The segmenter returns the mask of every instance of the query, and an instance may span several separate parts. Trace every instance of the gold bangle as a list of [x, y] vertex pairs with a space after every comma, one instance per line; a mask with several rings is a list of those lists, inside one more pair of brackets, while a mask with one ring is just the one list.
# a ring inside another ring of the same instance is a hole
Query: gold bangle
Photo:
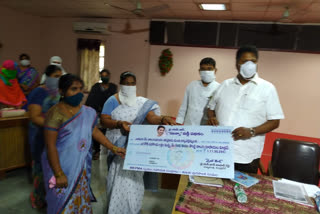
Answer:
[[118, 151], [118, 147], [117, 146], [113, 146], [112, 148], [112, 152], [115, 153]]

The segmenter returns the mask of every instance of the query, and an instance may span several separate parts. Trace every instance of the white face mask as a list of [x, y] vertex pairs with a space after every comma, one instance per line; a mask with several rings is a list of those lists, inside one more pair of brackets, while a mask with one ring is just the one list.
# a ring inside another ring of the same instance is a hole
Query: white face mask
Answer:
[[240, 68], [240, 72], [241, 76], [245, 79], [249, 79], [253, 77], [256, 74], [257, 70], [257, 64], [251, 61], [247, 61], [246, 63], [242, 64]]
[[30, 64], [30, 60], [24, 59], [25, 60], [21, 60], [20, 63], [22, 66], [29, 66]]
[[122, 104], [130, 106], [135, 106], [136, 104], [136, 86], [132, 86], [120, 85], [119, 98], [119, 99], [121, 103]]
[[200, 71], [200, 76], [202, 81], [206, 83], [210, 83], [215, 80], [215, 70], [211, 71]]

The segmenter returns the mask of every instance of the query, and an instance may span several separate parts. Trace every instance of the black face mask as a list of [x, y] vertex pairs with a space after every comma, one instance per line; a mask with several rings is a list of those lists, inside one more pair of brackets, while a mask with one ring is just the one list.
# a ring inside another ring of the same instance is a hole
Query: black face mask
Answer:
[[109, 77], [101, 77], [102, 82], [106, 84], [107, 83], [109, 83]]
[[63, 101], [70, 105], [75, 107], [79, 105], [80, 104], [82, 100], [84, 95], [82, 94], [84, 93], [79, 92], [81, 93], [78, 93], [75, 95], [67, 97], [64, 97]]

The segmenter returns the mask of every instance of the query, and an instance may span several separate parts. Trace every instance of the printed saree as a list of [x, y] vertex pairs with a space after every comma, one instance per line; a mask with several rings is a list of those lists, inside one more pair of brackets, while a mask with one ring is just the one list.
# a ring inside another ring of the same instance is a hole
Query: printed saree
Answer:
[[[107, 212], [110, 214], [137, 214], [141, 208], [145, 188], [156, 190], [158, 183], [158, 175], [153, 173], [146, 173], [138, 171], [123, 170], [123, 166], [124, 160], [118, 156], [114, 156], [111, 154], [108, 161], [110, 165], [107, 177]], [[124, 105], [120, 105], [111, 112], [111, 118], [114, 120], [124, 120], [136, 124], [140, 124], [144, 123], [148, 112], [153, 111], [158, 115], [160, 115], [160, 109], [156, 102], [142, 97], [137, 97], [137, 105], [132, 107]], [[126, 147], [127, 141], [127, 136], [121, 134], [120, 129], [113, 129], [107, 131], [106, 135], [111, 142], [119, 147]]]
[[[73, 208], [81, 201], [88, 203], [88, 198], [83, 199], [76, 197], [79, 192], [79, 187], [89, 194], [90, 201], [96, 201], [96, 200], [90, 187], [91, 173], [91, 165], [92, 155], [91, 151], [92, 135], [92, 131], [96, 124], [97, 117], [95, 110], [89, 107], [82, 106], [79, 112], [71, 118], [65, 122], [58, 128], [45, 126], [45, 129], [56, 131], [58, 132], [57, 142], [56, 145], [62, 169], [68, 180], [68, 188], [49, 188], [49, 181], [54, 174], [49, 164], [46, 150], [42, 156], [42, 164], [44, 175], [44, 179], [46, 191], [47, 211], [48, 214], [59, 213], [80, 213], [80, 210]], [[83, 207], [81, 213], [92, 213], [91, 208], [87, 206]], [[82, 184], [86, 186], [81, 186]]]
[[39, 77], [39, 73], [33, 67], [29, 67], [23, 70], [21, 70], [19, 66], [16, 66], [17, 70], [17, 77], [19, 84], [22, 84], [28, 86], [30, 88], [36, 84], [36, 81]]

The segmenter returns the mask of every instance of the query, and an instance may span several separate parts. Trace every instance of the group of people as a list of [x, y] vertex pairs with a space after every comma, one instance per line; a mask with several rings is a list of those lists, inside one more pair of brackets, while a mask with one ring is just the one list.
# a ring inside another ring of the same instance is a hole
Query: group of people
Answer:
[[45, 115], [50, 108], [59, 102], [60, 96], [58, 89], [58, 84], [60, 76], [65, 73], [62, 65], [62, 59], [58, 56], [50, 57], [49, 64], [41, 78], [40, 74], [31, 64], [30, 56], [26, 54], [21, 54], [19, 57], [19, 62], [15, 62], [12, 60], [6, 60], [2, 65], [0, 76], [1, 80], [0, 81], [0, 109], [7, 108], [22, 108], [28, 111], [29, 117], [28, 139], [30, 146], [32, 161], [32, 172], [34, 189], [31, 193], [30, 196], [32, 207], [37, 208], [41, 208], [45, 206], [45, 188], [41, 163], [41, 155], [45, 147], [44, 138], [44, 133], [43, 129], [45, 122]]
[[[108, 160], [109, 167], [107, 191], [108, 195], [109, 213], [119, 212], [119, 203], [127, 210], [140, 210], [144, 189], [143, 172], [129, 172], [122, 170], [123, 161], [125, 154], [125, 145], [127, 141], [127, 136], [131, 124], [140, 124], [146, 121], [151, 124], [176, 125], [175, 121], [169, 117], [160, 116], [160, 109], [156, 102], [147, 99], [136, 95], [136, 76], [130, 72], [124, 72], [120, 77], [120, 89], [117, 94], [117, 85], [109, 82], [110, 73], [107, 69], [100, 72], [101, 82], [94, 85], [91, 90], [85, 105], [81, 105], [84, 83], [79, 77], [71, 74], [63, 74], [62, 67], [51, 63], [44, 72], [44, 82], [31, 90], [27, 94], [21, 93], [24, 98], [24, 102], [16, 106], [21, 107], [27, 103], [30, 121], [29, 128], [29, 140], [32, 156], [32, 164], [34, 188], [30, 195], [32, 207], [40, 209], [46, 207], [48, 213], [92, 213], [91, 202], [96, 200], [90, 187], [92, 154], [96, 159], [99, 153], [100, 144], [106, 147], [110, 152]], [[3, 78], [0, 82], [10, 84], [15, 83], [19, 87], [15, 72], [9, 80]], [[17, 68], [14, 61], [4, 63], [6, 70], [14, 72]], [[127, 194], [128, 189], [124, 189], [122, 183], [136, 187], [131, 190], [131, 194]], [[119, 200], [114, 200], [119, 197], [130, 200], [125, 205]], [[138, 193], [137, 197], [132, 202], [130, 196], [134, 193]], [[34, 82], [39, 82], [39, 75], [34, 75]], [[107, 127], [107, 138], [104, 134]], [[101, 117], [101, 123], [97, 123]]]
[[178, 124], [191, 125], [212, 125], [231, 126], [235, 128], [232, 133], [234, 141], [233, 145], [234, 155], [235, 169], [250, 173], [257, 173], [260, 165], [260, 159], [264, 146], [265, 134], [279, 127], [280, 119], [284, 119], [284, 116], [276, 89], [273, 84], [259, 77], [258, 72], [258, 62], [259, 56], [257, 48], [249, 45], [238, 48], [236, 55], [236, 65], [237, 73], [236, 77], [225, 80], [220, 84], [215, 81], [215, 76], [217, 72], [216, 61], [211, 58], [204, 58], [200, 63], [200, 71], [201, 80], [191, 82], [187, 87], [183, 101], [176, 120]]
[[[234, 152], [235, 169], [247, 172], [257, 173], [260, 158], [264, 143], [264, 135], [279, 126], [279, 120], [284, 117], [275, 87], [270, 83], [260, 78], [257, 73], [258, 57], [258, 50], [252, 46], [243, 46], [236, 53], [236, 67], [238, 74], [234, 78], [226, 80], [220, 84], [215, 81], [217, 69], [215, 60], [209, 57], [201, 60], [199, 72], [201, 79], [191, 82], [188, 86], [176, 120], [168, 116], [161, 116], [160, 108], [157, 102], [137, 95], [136, 90], [137, 79], [133, 73], [128, 71], [120, 74], [119, 91], [116, 85], [110, 82], [110, 73], [107, 69], [100, 72], [101, 81], [93, 86], [90, 92], [85, 105], [81, 105], [84, 83], [79, 77], [71, 74], [64, 74], [61, 66], [50, 65], [46, 68], [44, 84], [28, 92], [28, 108], [31, 121], [29, 129], [29, 139], [33, 160], [34, 184], [35, 188], [31, 195], [33, 207], [41, 208], [47, 205], [47, 213], [92, 213], [91, 203], [95, 198], [90, 186], [92, 159], [99, 159], [100, 144], [108, 149], [107, 201], [107, 214], [136, 214], [140, 212], [146, 183], [157, 185], [156, 177], [139, 171], [123, 170], [124, 161], [130, 125], [135, 124], [151, 124], [158, 125], [158, 136], [162, 136], [165, 132], [165, 125], [214, 125], [233, 126]], [[0, 84], [14, 84], [10, 75], [5, 75]], [[12, 64], [8, 63], [0, 76], [14, 68]], [[34, 82], [39, 79], [37, 75], [32, 75]]]
[[[12, 60], [8, 60], [4, 61], [1, 67], [0, 74], [0, 79], [3, 79], [0, 82], [0, 88], [2, 92], [0, 95], [0, 109], [8, 107], [11, 108], [20, 108], [27, 109], [28, 97], [31, 91], [41, 85], [45, 84], [46, 75], [44, 73], [41, 77], [39, 72], [31, 65], [31, 59], [29, 55], [24, 53], [19, 56], [19, 62], [15, 62]], [[62, 66], [62, 59], [58, 56], [54, 56], [49, 59], [49, 64], [58, 66], [62, 71], [64, 75], [65, 72]]]
[[[87, 104], [93, 106], [97, 111], [85, 105], [80, 105], [83, 98], [83, 82], [79, 77], [69, 74], [60, 77], [59, 86], [60, 101], [47, 112], [44, 122], [44, 137], [46, 148], [42, 154], [41, 161], [48, 213], [92, 213], [91, 202], [96, 200], [90, 188], [91, 168], [92, 152], [92, 140], [104, 146], [109, 150], [108, 161], [107, 194], [108, 202], [108, 213], [138, 213], [141, 207], [144, 190], [143, 172], [128, 171], [122, 169], [124, 161], [126, 143], [131, 124], [142, 124], [140, 123], [175, 125], [175, 121], [169, 117], [160, 116], [160, 109], [156, 102], [136, 95], [136, 76], [130, 72], [123, 72], [120, 77], [120, 91], [110, 96], [110, 92], [116, 91], [116, 87], [108, 81], [111, 73], [104, 70], [100, 73], [102, 82], [94, 85], [87, 99]], [[106, 136], [99, 129], [97, 124], [99, 113], [102, 126], [107, 129]], [[101, 106], [96, 98], [104, 99], [103, 95], [110, 98]]]

